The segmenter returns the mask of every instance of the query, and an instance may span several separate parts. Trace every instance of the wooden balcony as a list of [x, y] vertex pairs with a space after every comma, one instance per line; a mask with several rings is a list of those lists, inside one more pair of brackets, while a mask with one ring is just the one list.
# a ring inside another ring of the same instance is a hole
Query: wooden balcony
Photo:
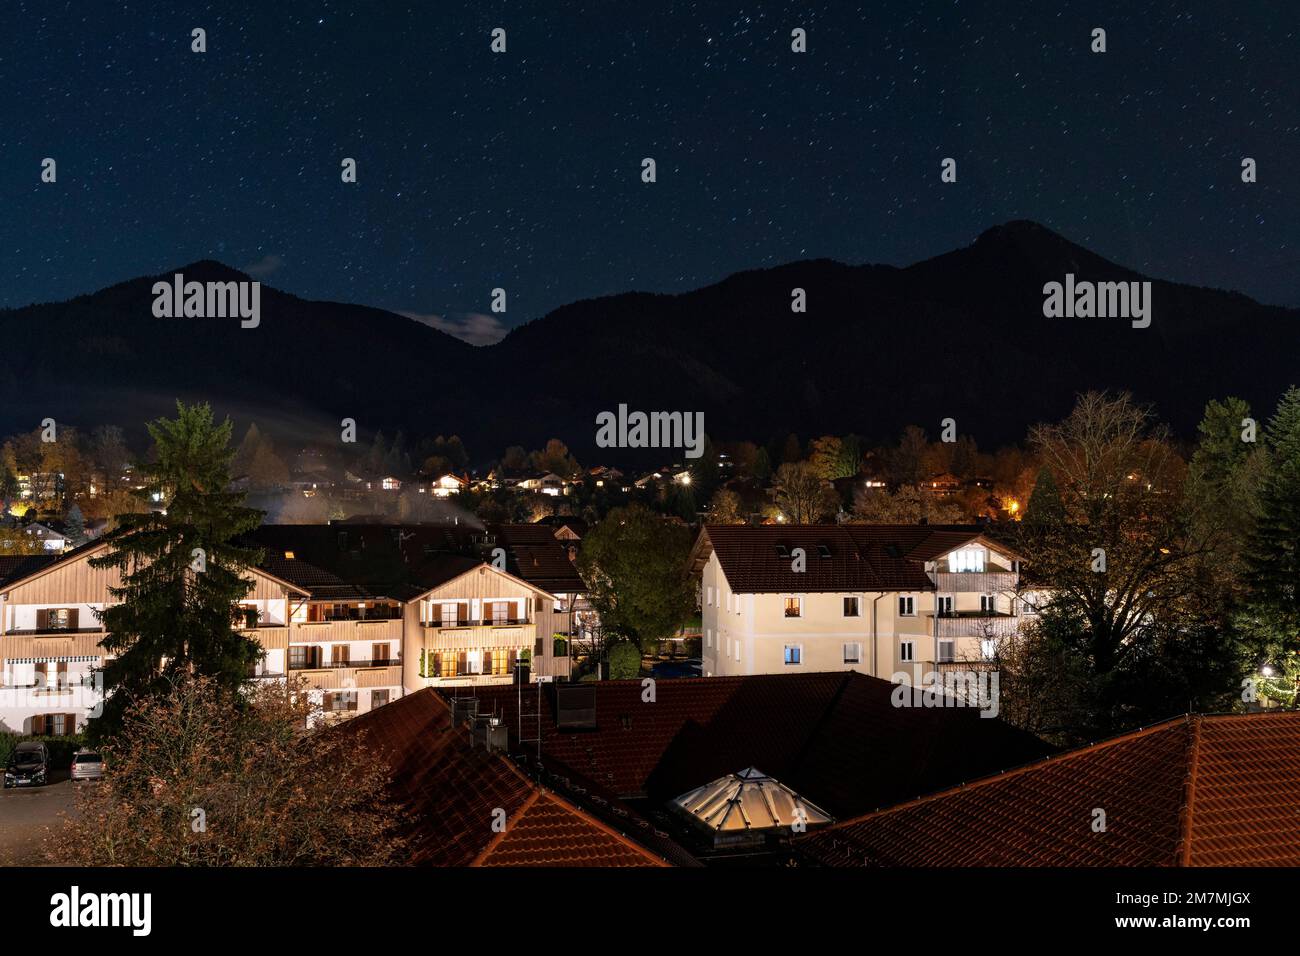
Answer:
[[264, 650], [287, 649], [289, 642], [289, 627], [282, 626], [266, 626], [248, 629], [241, 629], [240, 633], [257, 641]]
[[400, 664], [385, 667], [363, 668], [345, 666], [314, 669], [294, 669], [291, 673], [302, 677], [309, 687], [324, 690], [347, 690], [357, 688], [369, 688], [399, 686], [403, 683]]
[[297, 622], [292, 625], [290, 639], [294, 643], [319, 643], [340, 641], [394, 642], [400, 645], [402, 637], [403, 623], [402, 619], [373, 619], [369, 620], [342, 620], [319, 622]]
[[74, 657], [104, 657], [104, 650], [99, 645], [106, 635], [105, 631], [97, 629], [66, 632], [57, 631], [8, 633], [0, 636], [0, 658], [7, 659]]
[[1018, 583], [1018, 576], [1015, 572], [1005, 571], [973, 572], [952, 572], [938, 571], [933, 574], [937, 591], [941, 593], [975, 593], [990, 594], [1002, 592], [1015, 591]]
[[537, 629], [533, 623], [513, 625], [474, 624], [452, 627], [430, 627], [425, 630], [425, 649], [432, 651], [489, 649], [498, 647], [533, 648]]

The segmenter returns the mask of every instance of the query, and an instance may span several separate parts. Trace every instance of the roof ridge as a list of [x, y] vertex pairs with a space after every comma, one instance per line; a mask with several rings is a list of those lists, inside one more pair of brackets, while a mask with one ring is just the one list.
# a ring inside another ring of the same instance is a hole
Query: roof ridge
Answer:
[[1180, 840], [1177, 863], [1185, 867], [1190, 865], [1192, 832], [1201, 736], [1200, 732], [1202, 717], [1195, 715], [1188, 715], [1188, 724], [1190, 731], [1187, 747], [1188, 753], [1188, 765], [1185, 777], [1185, 790], [1184, 805], [1180, 812], [1179, 828]]
[[537, 801], [542, 795], [540, 788], [534, 787], [528, 797], [516, 812], [508, 818], [504, 826], [475, 857], [470, 863], [470, 867], [477, 867], [492, 853], [505, 838], [512, 828]]
[[[815, 740], [819, 738], [821, 729], [829, 721], [852, 682], [857, 671], [850, 670], [845, 672], [834, 692], [828, 701], [823, 711], [813, 723], [812, 729], [802, 743], [791, 764], [791, 774], [797, 774], [813, 745]], [[766, 776], [766, 771], [761, 771]]]

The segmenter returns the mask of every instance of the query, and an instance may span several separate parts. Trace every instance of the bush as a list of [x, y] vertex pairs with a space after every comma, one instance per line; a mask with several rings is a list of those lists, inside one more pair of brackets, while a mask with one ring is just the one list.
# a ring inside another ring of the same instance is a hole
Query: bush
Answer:
[[642, 656], [638, 647], [630, 641], [625, 641], [614, 645], [609, 649], [608, 656], [610, 676], [610, 680], [634, 679], [640, 676], [642, 664]]

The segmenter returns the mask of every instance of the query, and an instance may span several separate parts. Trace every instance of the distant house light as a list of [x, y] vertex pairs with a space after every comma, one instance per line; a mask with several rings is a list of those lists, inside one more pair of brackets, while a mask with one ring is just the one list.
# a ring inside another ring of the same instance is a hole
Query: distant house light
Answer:
[[283, 553], [286, 560], [295, 560], [295, 553], [291, 550], [287, 550]]

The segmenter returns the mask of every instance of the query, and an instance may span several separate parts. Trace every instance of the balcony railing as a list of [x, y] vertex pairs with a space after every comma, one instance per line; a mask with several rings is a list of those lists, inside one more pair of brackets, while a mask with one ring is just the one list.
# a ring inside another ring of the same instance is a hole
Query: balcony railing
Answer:
[[1014, 572], [992, 570], [984, 572], [960, 572], [938, 571], [934, 573], [936, 589], [940, 592], [993, 593], [1016, 590], [1019, 576]]
[[532, 619], [526, 617], [524, 618], [460, 619], [453, 621], [434, 620], [421, 622], [422, 626], [432, 628], [447, 629], [477, 627], [495, 627], [528, 625], [534, 623]]
[[400, 664], [400, 658], [376, 659], [320, 662], [302, 661], [290, 661], [287, 667], [291, 670], [327, 670], [341, 668], [350, 668], [359, 669], [395, 666]]
[[23, 637], [41, 636], [56, 637], [67, 635], [105, 633], [104, 628], [100, 626], [73, 628], [60, 628], [48, 626], [44, 628], [26, 629], [13, 629], [3, 632], [4, 636]]
[[1019, 618], [1011, 615], [984, 611], [940, 613], [937, 617], [937, 637], [997, 637], [1008, 636], [1014, 633], [1017, 627]]

